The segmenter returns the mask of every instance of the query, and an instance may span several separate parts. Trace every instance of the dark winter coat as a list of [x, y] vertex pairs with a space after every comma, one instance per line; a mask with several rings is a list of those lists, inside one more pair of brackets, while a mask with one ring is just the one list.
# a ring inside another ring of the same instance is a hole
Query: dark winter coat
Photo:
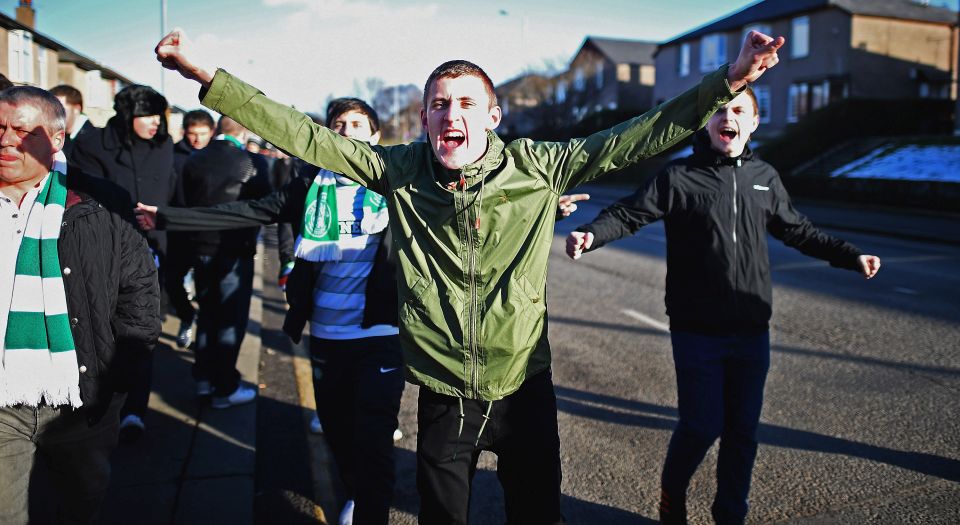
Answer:
[[[194, 207], [204, 207], [247, 199], [255, 199], [269, 194], [271, 190], [267, 165], [262, 156], [256, 155], [239, 148], [228, 140], [212, 140], [208, 146], [196, 152], [186, 161], [183, 171], [183, 187], [184, 205]], [[193, 253], [201, 255], [224, 255], [232, 257], [253, 256], [256, 252], [257, 237], [259, 226], [216, 231], [199, 231], [190, 233], [188, 242]]]
[[156, 269], [143, 235], [135, 227], [130, 199], [120, 187], [99, 178], [87, 176], [70, 165], [67, 178], [68, 195], [58, 247], [69, 316], [80, 373], [80, 392], [89, 422], [93, 424], [101, 418], [114, 392], [125, 392], [131, 387], [128, 382], [136, 362], [149, 356], [160, 334], [159, 293]]
[[672, 162], [658, 175], [647, 180], [638, 191], [604, 210], [594, 221], [577, 229], [582, 232], [592, 232], [595, 237], [590, 251], [634, 233], [641, 227], [662, 218], [665, 224], [667, 243], [666, 303], [671, 329], [711, 335], [751, 335], [767, 330], [772, 311], [771, 279], [767, 243], [767, 233], [805, 254], [828, 261], [834, 266], [857, 271], [857, 259], [861, 252], [856, 247], [820, 231], [794, 209], [775, 168], [753, 156], [749, 146], [739, 158], [721, 156], [711, 148], [705, 130], [695, 136], [694, 155]]
[[[104, 128], [95, 128], [78, 136], [68, 161], [86, 174], [107, 178], [127, 191], [131, 201], [155, 205], [168, 205], [176, 201], [178, 183], [174, 168], [172, 143], [169, 139], [158, 145], [135, 137], [132, 146], [123, 144], [115, 127], [122, 125], [115, 116]], [[166, 254], [166, 237], [164, 232], [151, 231], [147, 236], [150, 246], [162, 256]]]

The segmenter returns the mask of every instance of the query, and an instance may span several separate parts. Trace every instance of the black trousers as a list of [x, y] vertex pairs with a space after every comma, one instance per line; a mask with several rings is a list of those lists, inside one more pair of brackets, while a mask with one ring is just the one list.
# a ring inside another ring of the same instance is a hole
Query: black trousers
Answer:
[[[560, 507], [561, 468], [556, 399], [550, 370], [527, 379], [518, 391], [499, 401], [492, 402], [452, 397], [421, 389], [418, 404], [417, 481], [421, 501], [419, 524], [467, 524], [471, 486], [480, 452], [486, 450], [498, 454], [497, 475], [504, 492], [507, 521], [510, 525], [550, 524], [563, 523]], [[486, 413], [490, 419], [483, 426]]]
[[398, 335], [347, 340], [333, 340], [311, 337], [310, 344], [317, 412], [324, 429], [324, 434], [336, 462], [347, 498], [355, 501], [353, 524], [358, 525], [387, 525], [395, 482], [395, 466], [393, 434], [398, 425], [398, 416], [404, 384], [403, 358]]

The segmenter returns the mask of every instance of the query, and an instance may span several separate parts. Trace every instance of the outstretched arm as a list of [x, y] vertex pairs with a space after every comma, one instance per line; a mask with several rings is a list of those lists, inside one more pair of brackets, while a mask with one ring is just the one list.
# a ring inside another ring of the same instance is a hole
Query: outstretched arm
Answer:
[[291, 155], [334, 172], [339, 173], [384, 195], [390, 190], [384, 177], [392, 158], [404, 156], [410, 148], [371, 146], [365, 142], [345, 138], [314, 122], [306, 115], [286, 105], [271, 100], [254, 87], [222, 70], [212, 75], [205, 69], [196, 65], [188, 55], [189, 49], [182, 31], [177, 30], [166, 35], [155, 48], [157, 59], [167, 68], [177, 71], [185, 78], [198, 82], [203, 89], [201, 102], [209, 108], [232, 118], [254, 133]]

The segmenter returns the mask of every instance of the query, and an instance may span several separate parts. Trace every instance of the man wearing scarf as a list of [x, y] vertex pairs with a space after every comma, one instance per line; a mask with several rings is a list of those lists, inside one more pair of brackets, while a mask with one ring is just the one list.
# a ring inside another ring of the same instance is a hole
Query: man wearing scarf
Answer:
[[160, 331], [159, 294], [155, 268], [144, 238], [133, 226], [129, 198], [113, 184], [75, 172], [68, 176], [65, 162], [55, 161], [64, 143], [65, 115], [63, 107], [49, 92], [33, 87], [15, 87], [0, 92], [0, 235], [4, 248], [0, 253], [0, 503], [0, 524], [27, 524], [30, 474], [38, 457], [42, 457], [58, 494], [60, 521], [75, 523], [93, 523], [110, 479], [109, 456], [117, 441], [118, 416], [127, 386], [128, 365], [152, 350]]
[[[156, 226], [172, 231], [194, 231], [231, 228], [280, 222], [291, 223], [298, 231], [294, 250], [296, 258], [286, 286], [289, 307], [282, 329], [297, 343], [308, 322], [317, 411], [343, 481], [346, 498], [338, 523], [387, 524], [395, 479], [393, 441], [404, 383], [402, 353], [399, 341], [396, 276], [385, 198], [335, 173], [320, 169], [312, 179], [297, 176], [280, 190], [258, 200], [233, 202], [206, 208], [162, 208], [159, 215], [141, 218], [141, 226], [148, 230]], [[332, 101], [327, 110], [326, 126], [342, 136], [374, 145], [380, 140], [379, 119], [374, 109], [359, 99], [343, 98]]]

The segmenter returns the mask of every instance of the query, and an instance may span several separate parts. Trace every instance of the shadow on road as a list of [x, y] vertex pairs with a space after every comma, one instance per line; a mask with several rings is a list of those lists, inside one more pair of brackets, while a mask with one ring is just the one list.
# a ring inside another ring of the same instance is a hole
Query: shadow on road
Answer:
[[[894, 449], [777, 425], [761, 423], [759, 433], [759, 442], [767, 445], [849, 456], [882, 463], [955, 482], [960, 482], [960, 461], [932, 454]], [[672, 430], [676, 424], [677, 412], [675, 408], [619, 398], [556, 385], [558, 410], [578, 416], [616, 424], [635, 426], [660, 430]]]

